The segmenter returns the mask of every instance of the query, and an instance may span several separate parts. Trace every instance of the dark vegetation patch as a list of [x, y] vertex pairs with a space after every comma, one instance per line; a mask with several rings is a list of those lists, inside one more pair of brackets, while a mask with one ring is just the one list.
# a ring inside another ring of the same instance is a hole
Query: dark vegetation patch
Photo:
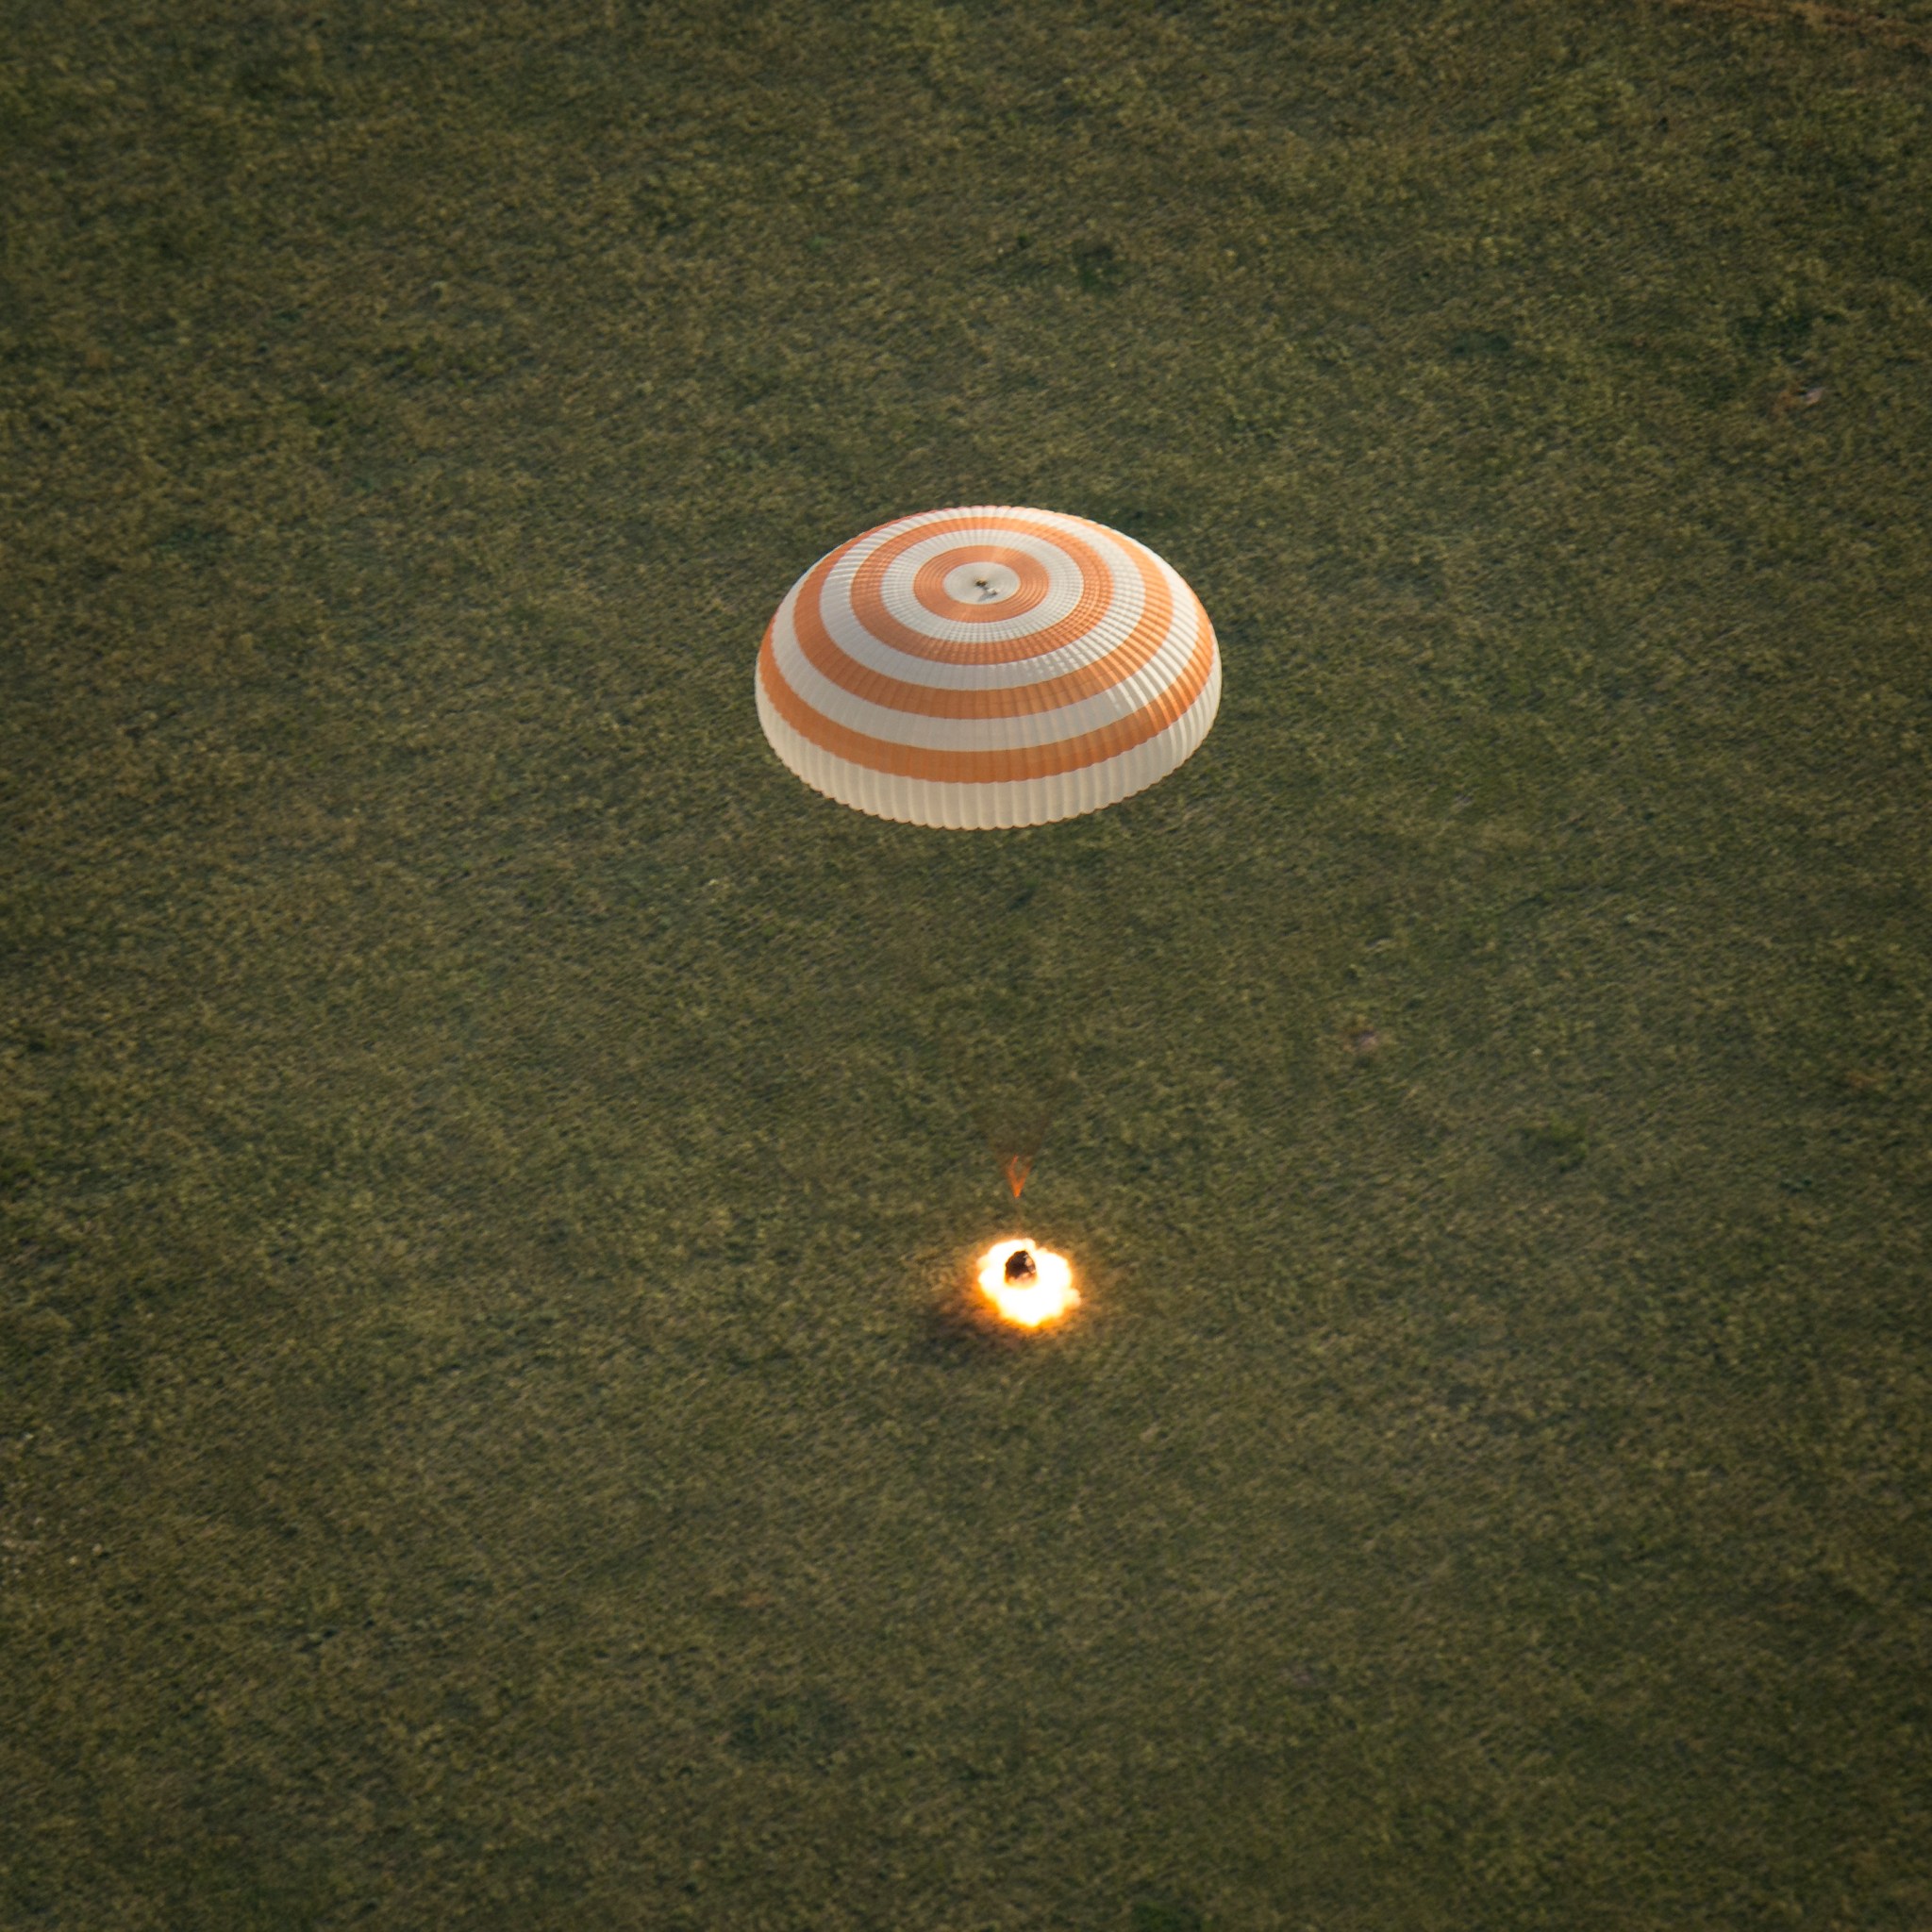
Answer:
[[808, 1686], [801, 1689], [774, 1689], [751, 1699], [735, 1711], [728, 1735], [733, 1753], [754, 1763], [825, 1770], [835, 1755], [853, 1738], [857, 1725], [843, 1703], [818, 1688]]
[[1587, 1124], [1578, 1118], [1550, 1118], [1517, 1128], [1517, 1144], [1525, 1160], [1557, 1172], [1567, 1172], [1581, 1165], [1590, 1153], [1591, 1138]]

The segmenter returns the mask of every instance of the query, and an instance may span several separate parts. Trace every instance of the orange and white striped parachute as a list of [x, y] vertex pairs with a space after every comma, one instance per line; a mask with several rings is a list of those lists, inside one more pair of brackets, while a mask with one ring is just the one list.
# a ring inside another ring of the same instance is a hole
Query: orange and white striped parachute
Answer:
[[1155, 783], [1190, 757], [1214, 722], [1223, 679], [1214, 631], [1198, 599], [1171, 566], [1132, 538], [1079, 517], [1018, 507], [970, 507], [904, 516], [856, 537], [820, 559], [789, 591], [766, 629], [756, 675], [758, 716], [773, 749], [796, 776], [829, 797], [879, 817], [941, 828], [1004, 828], [1043, 824], [1100, 808]]

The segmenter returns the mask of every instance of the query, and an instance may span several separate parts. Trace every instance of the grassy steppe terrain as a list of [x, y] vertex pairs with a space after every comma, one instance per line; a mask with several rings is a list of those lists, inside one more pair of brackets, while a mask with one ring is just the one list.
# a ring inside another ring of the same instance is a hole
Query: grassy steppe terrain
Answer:
[[[1032, 5], [13, 4], [0, 43], [0, 1924], [98, 1932], [295, 1927], [1192, 1928], [1897, 1928], [1932, 1924], [1932, 1450], [1928, 609], [1932, 609], [1932, 12], [1570, 4]], [[958, 502], [1033, 503], [1112, 523], [1168, 557], [1217, 622], [1228, 679], [1219, 725], [1188, 767], [1111, 813], [1024, 835], [943, 835], [874, 823], [808, 793], [765, 750], [750, 703], [757, 639], [785, 588], [825, 549], [890, 515]], [[959, 1078], [1014, 1089], [1074, 1069], [1023, 1222], [1076, 1256], [1089, 1301], [1065, 1333], [997, 1347], [947, 1316], [973, 1248], [1017, 1224]]]

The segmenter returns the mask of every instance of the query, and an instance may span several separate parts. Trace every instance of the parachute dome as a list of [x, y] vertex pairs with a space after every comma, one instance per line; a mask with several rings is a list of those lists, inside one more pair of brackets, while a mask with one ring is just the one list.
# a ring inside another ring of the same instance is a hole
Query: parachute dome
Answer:
[[820, 559], [789, 591], [766, 629], [756, 675], [758, 715], [769, 742], [793, 774], [828, 797], [880, 817], [940, 828], [1004, 828], [1048, 823], [1107, 807], [1159, 780], [1189, 757], [1211, 727], [1220, 698], [1221, 664], [1212, 625], [1186, 582], [1158, 557], [1130, 537], [1081, 518], [1021, 507], [971, 507], [908, 515], [856, 537]]

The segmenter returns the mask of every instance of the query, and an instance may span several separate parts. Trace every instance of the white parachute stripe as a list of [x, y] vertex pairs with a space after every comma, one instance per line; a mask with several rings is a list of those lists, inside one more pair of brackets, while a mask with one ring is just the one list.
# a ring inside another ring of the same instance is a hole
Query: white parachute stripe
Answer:
[[1166, 731], [1117, 757], [1090, 765], [1081, 772], [1004, 783], [943, 783], [879, 773], [835, 758], [791, 729], [771, 707], [760, 684], [758, 708], [766, 734], [785, 764], [814, 790], [839, 803], [891, 820], [949, 829], [1000, 829], [1054, 822], [1115, 804], [1162, 779], [1196, 749], [1214, 721], [1222, 691], [1219, 663], [1188, 712]]
[[774, 657], [777, 673], [807, 706], [832, 722], [887, 742], [930, 749], [973, 752], [1013, 750], [1049, 744], [1079, 737], [1138, 710], [1181, 678], [1192, 656], [1200, 626], [1191, 599], [1176, 598], [1173, 620], [1158, 650], [1134, 676], [1072, 704], [1011, 717], [974, 719], [931, 716], [871, 703], [824, 676], [807, 659], [790, 623], [781, 623], [773, 633]]
[[[1143, 600], [1142, 583], [1131, 558], [1116, 544], [1095, 533], [1079, 532], [1080, 540], [1095, 552], [1106, 571], [1107, 585], [1091, 587], [1071, 552], [1042, 533], [987, 532], [984, 542], [948, 533], [931, 538], [900, 553], [880, 581], [881, 599], [890, 614], [908, 628], [937, 640], [957, 643], [1018, 641], [1065, 619], [1089, 588], [1105, 588], [1108, 609], [1126, 600], [1138, 609]], [[995, 547], [1019, 550], [1036, 558], [1047, 571], [1051, 589], [1040, 606], [1013, 619], [973, 622], [940, 617], [920, 603], [912, 588], [919, 568], [930, 558], [951, 551]], [[828, 575], [824, 601], [844, 603], [863, 558], [847, 564], [844, 559]]]
[[[1168, 589], [1177, 625], [1185, 614], [1191, 638], [1198, 636], [1206, 616], [1189, 588], [1161, 559], [1154, 557], [1153, 561], [1167, 581]], [[1156, 664], [1151, 662], [1124, 681], [1121, 689], [1127, 709], [1138, 711], [1170, 690], [1173, 681], [1158, 677]], [[1214, 659], [1218, 675], [1218, 649]]]
[[[1013, 641], [1061, 622], [1076, 607], [1087, 585], [1076, 562], [1064, 549], [1041, 538], [1003, 533], [996, 541], [1000, 548], [1021, 551], [1034, 558], [1046, 571], [1050, 588], [1039, 606], [1013, 618], [970, 622], [939, 616], [920, 602], [912, 590], [917, 572], [929, 558], [956, 550], [992, 549], [993, 543], [975, 544], [945, 534], [913, 546], [898, 558], [880, 582], [880, 598], [890, 615], [911, 631], [947, 642], [965, 644]], [[828, 575], [823, 602], [849, 610], [849, 591], [859, 567], [840, 562]]]
[[[1109, 606], [1082, 635], [1046, 653], [1008, 663], [955, 663], [924, 658], [898, 650], [865, 629], [843, 595], [832, 596], [830, 582], [819, 605], [819, 617], [831, 640], [858, 663], [906, 682], [940, 689], [1008, 690], [1080, 671], [1124, 641], [1139, 623], [1144, 608], [1144, 589], [1136, 575], [1130, 586], [1121, 587]], [[928, 615], [910, 627], [937, 637], [942, 628], [978, 632], [974, 637], [951, 641], [997, 641], [1004, 625], [945, 625]], [[782, 616], [794, 624], [799, 590], [796, 586], [780, 607]]]

